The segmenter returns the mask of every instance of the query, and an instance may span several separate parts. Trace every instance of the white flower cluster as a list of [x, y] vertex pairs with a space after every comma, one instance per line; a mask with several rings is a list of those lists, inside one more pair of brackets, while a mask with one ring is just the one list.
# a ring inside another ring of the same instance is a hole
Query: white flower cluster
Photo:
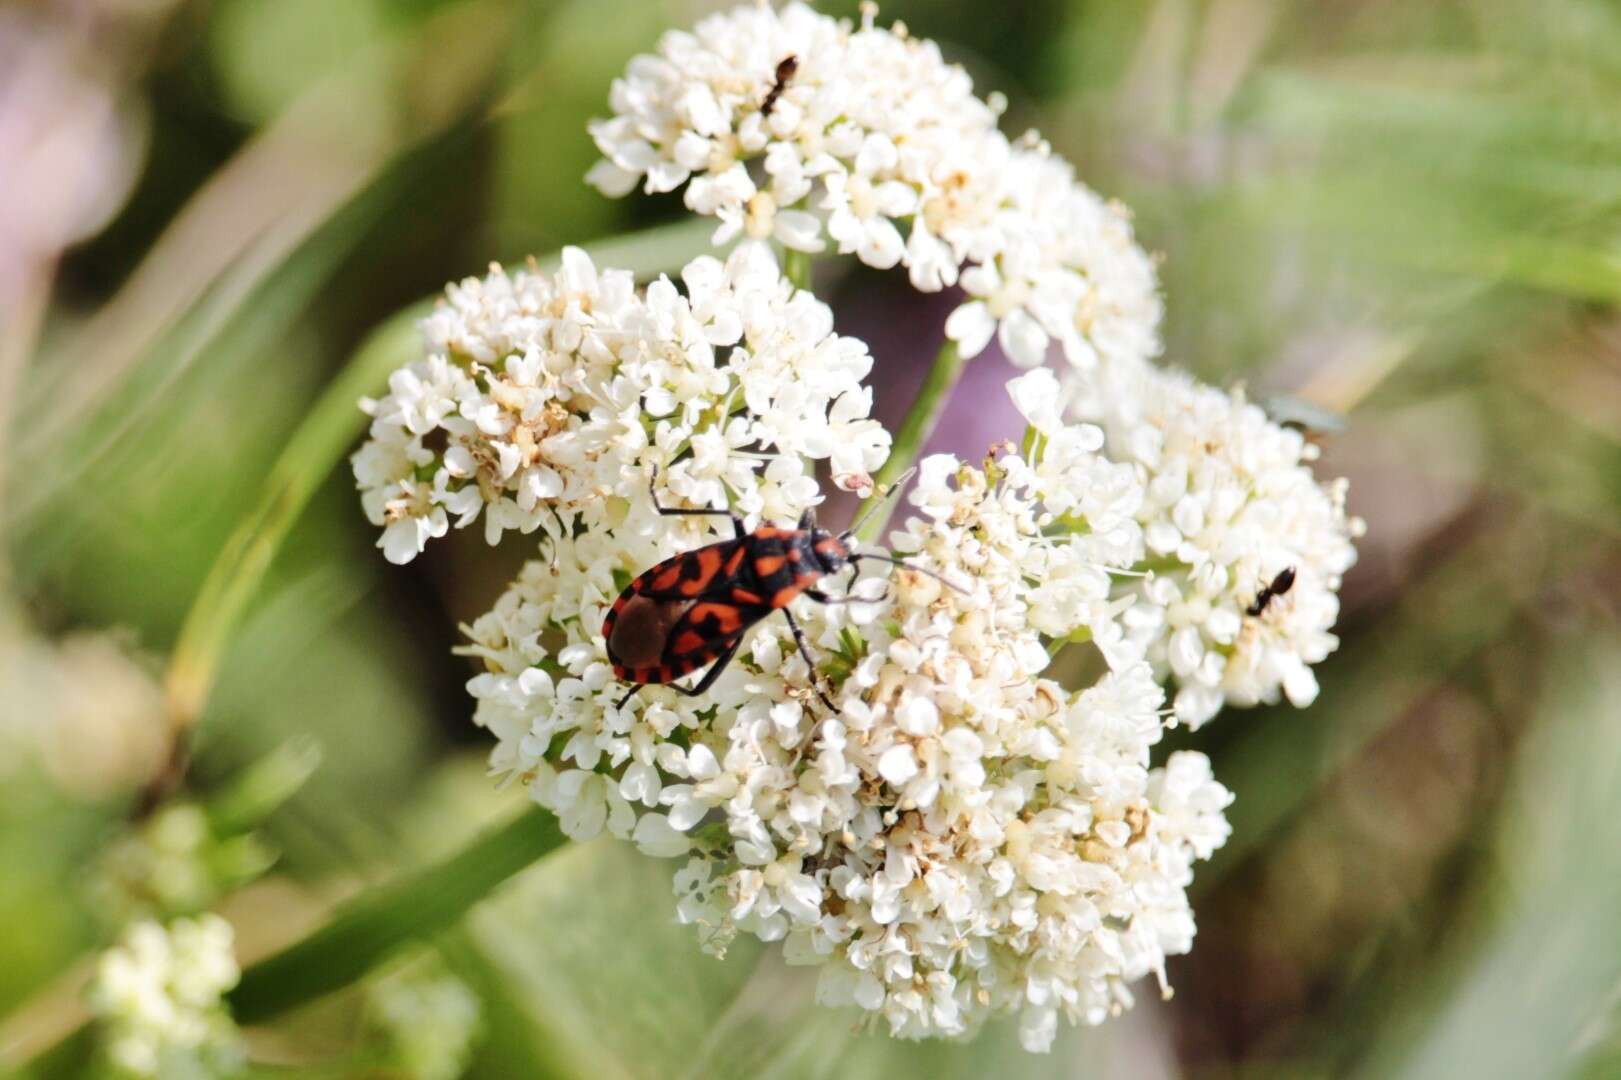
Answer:
[[222, 995], [236, 985], [240, 972], [233, 954], [233, 931], [221, 917], [205, 914], [193, 919], [178, 919], [166, 928], [152, 921], [133, 924], [120, 944], [102, 953], [89, 994], [90, 1007], [101, 1025], [102, 1047], [113, 1065], [127, 1074], [144, 1077], [197, 1078], [231, 1075], [243, 1062], [239, 1036], [222, 1001]]
[[[389, 395], [363, 404], [373, 418], [368, 440], [351, 460], [364, 508], [383, 533], [378, 542], [391, 562], [407, 563], [453, 523], [462, 528], [482, 517], [490, 544], [508, 529], [559, 536], [616, 522], [633, 502], [645, 516], [648, 470], [689, 455], [663, 475], [667, 491], [697, 506], [733, 504], [740, 512], [776, 518], [815, 500], [816, 482], [805, 470], [805, 459], [826, 459], [835, 475], [858, 487], [887, 454], [889, 434], [868, 417], [872, 393], [862, 383], [872, 364], [864, 343], [833, 334], [831, 311], [808, 293], [792, 290], [766, 247], [741, 245], [724, 263], [708, 256], [692, 261], [680, 275], [684, 292], [663, 277], [639, 293], [628, 271], [598, 271], [583, 251], [565, 248], [559, 273], [500, 271], [448, 288], [445, 302], [423, 323], [427, 355], [391, 376]], [[649, 545], [620, 557], [652, 554]]]
[[[1098, 456], [1101, 431], [1079, 425], [1051, 432], [1038, 464], [1008, 455], [977, 471], [943, 455], [924, 462], [914, 500], [920, 512], [895, 537], [895, 549], [946, 580], [904, 569], [856, 584], [857, 604], [795, 606], [821, 667], [808, 672], [782, 619], [765, 620], [746, 636], [738, 661], [698, 700], [651, 686], [622, 711], [599, 627], [625, 576], [660, 558], [716, 538], [710, 530], [673, 531], [639, 502], [614, 529], [548, 539], [516, 583], [469, 632], [488, 670], [471, 681], [479, 721], [496, 733], [495, 768], [521, 777], [577, 840], [605, 828], [660, 856], [695, 852], [677, 878], [681, 914], [717, 952], [738, 932], [782, 940], [791, 961], [819, 965], [822, 1000], [866, 1008], [900, 1037], [964, 1036], [993, 1014], [1018, 1013], [1030, 1049], [1049, 1046], [1059, 1016], [1094, 1024], [1132, 1001], [1128, 985], [1191, 946], [1193, 924], [1185, 893], [1194, 860], [1206, 857], [1227, 835], [1221, 811], [1230, 798], [1199, 753], [1174, 754], [1166, 769], [1149, 771], [1149, 750], [1162, 734], [1162, 691], [1124, 631], [1110, 573], [1142, 559], [1137, 471]], [[1094, 687], [1073, 693], [1044, 676], [1048, 641], [1080, 635], [1098, 643], [1110, 670]], [[815, 698], [818, 682], [836, 701], [831, 715]]]
[[450, 972], [436, 954], [428, 950], [397, 963], [367, 986], [368, 1019], [391, 1069], [410, 1080], [455, 1080], [467, 1071], [480, 1031], [482, 1007], [479, 999], [469, 986]]
[[[966, 74], [905, 32], [762, 3], [712, 17], [634, 61], [613, 90], [614, 116], [591, 129], [605, 157], [590, 178], [609, 194], [684, 189], [689, 208], [720, 219], [716, 242], [747, 237], [725, 261], [703, 257], [645, 289], [569, 249], [557, 274], [500, 272], [456, 286], [425, 326], [426, 356], [394, 376], [353, 469], [388, 558], [404, 563], [453, 523], [540, 534], [538, 555], [467, 633], [477, 722], [493, 733], [492, 771], [522, 783], [576, 841], [607, 831], [654, 855], [687, 858], [675, 881], [680, 915], [716, 953], [739, 933], [782, 943], [789, 961], [818, 967], [821, 1000], [860, 1008], [899, 1037], [967, 1036], [993, 1015], [1017, 1014], [1028, 1049], [1049, 1047], [1060, 1019], [1095, 1024], [1132, 1003], [1131, 986], [1192, 946], [1191, 869], [1226, 840], [1229, 794], [1196, 751], [1149, 758], [1168, 722], [1203, 723], [1223, 705], [1312, 698], [1311, 667], [1332, 649], [1339, 577], [1354, 559], [1342, 485], [1319, 487], [1307, 467], [1315, 448], [1242, 400], [1153, 366], [1161, 308], [1153, 269], [1120, 209], [1105, 204], [1035, 137], [1011, 142], [996, 129], [1001, 104], [976, 99]], [[791, 523], [821, 500], [814, 470], [859, 491], [888, 456], [890, 437], [871, 417], [867, 347], [834, 333], [830, 309], [784, 280], [764, 241], [807, 252], [833, 244], [876, 267], [907, 266], [918, 289], [964, 288], [946, 333], [969, 356], [995, 337], [1027, 372], [1008, 387], [1029, 428], [1022, 451], [1005, 444], [976, 469], [944, 455], [922, 462], [907, 523], [890, 538], [904, 567], [822, 583], [835, 603], [800, 594], [789, 607], [808, 639], [809, 661], [775, 613], [743, 631], [737, 655], [699, 697], [651, 684], [627, 700], [603, 641], [604, 619], [630, 580], [661, 562], [733, 536], [724, 515], [661, 516], [658, 507], [735, 512], [750, 527]], [[1048, 672], [1050, 657], [1077, 643], [1096, 650], [1102, 676], [1068, 689]], [[1068, 360], [1063, 380], [1042, 364], [1056, 341]]]
[[910, 37], [903, 25], [877, 28], [872, 4], [857, 27], [792, 2], [779, 10], [760, 3], [709, 16], [689, 32], [667, 32], [654, 55], [637, 56], [611, 90], [612, 118], [593, 123], [590, 131], [604, 157], [586, 177], [608, 196], [626, 195], [639, 183], [650, 193], [682, 188], [688, 209], [718, 218], [717, 244], [741, 233], [812, 253], [828, 243], [878, 269], [906, 265], [914, 287], [929, 292], [960, 283], [969, 297], [947, 322], [947, 334], [968, 357], [981, 351], [994, 333], [1015, 363], [1034, 367], [1056, 341], [1072, 364], [1088, 367], [1099, 359], [1142, 360], [1157, 353], [1161, 306], [1153, 262], [1135, 242], [1125, 209], [1098, 198], [1035, 134], [1011, 141], [996, 126], [1005, 102], [977, 98], [965, 71], [944, 61], [935, 43]]
[[77, 631], [55, 640], [41, 634], [22, 610], [0, 596], [0, 710], [0, 779], [21, 768], [37, 769], [64, 790], [82, 798], [100, 799], [139, 787], [161, 767], [168, 748], [168, 725], [163, 692], [152, 660], [132, 647], [127, 635], [116, 631]]
[[[1319, 451], [1299, 430], [1273, 422], [1238, 389], [1227, 392], [1201, 383], [1185, 373], [1146, 365], [1116, 365], [1074, 375], [1072, 414], [1099, 424], [1106, 434], [1106, 454], [1140, 469], [1146, 496], [1137, 513], [1147, 549], [1147, 574], [1133, 590], [1137, 602], [1124, 618], [1130, 633], [1146, 650], [1160, 677], [1175, 680], [1175, 716], [1192, 728], [1212, 718], [1224, 703], [1243, 706], [1286, 699], [1301, 708], [1315, 701], [1319, 686], [1310, 666], [1324, 660], [1339, 644], [1331, 630], [1338, 616], [1341, 578], [1357, 559], [1352, 541], [1364, 531], [1363, 523], [1345, 512], [1346, 481], [1319, 484], [1309, 466]], [[1281, 574], [1290, 586], [1278, 596], [1267, 595]], [[1032, 394], [1059, 396], [1055, 386]]]

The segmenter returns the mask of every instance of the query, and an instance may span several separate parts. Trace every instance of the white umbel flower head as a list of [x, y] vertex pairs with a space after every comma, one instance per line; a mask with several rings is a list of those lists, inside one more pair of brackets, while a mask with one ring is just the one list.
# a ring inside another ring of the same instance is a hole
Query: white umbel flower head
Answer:
[[[481, 520], [492, 545], [508, 530], [559, 536], [619, 523], [630, 500], [644, 506], [649, 471], [691, 451], [663, 477], [668, 490], [699, 505], [716, 505], [734, 491], [741, 512], [777, 517], [814, 500], [815, 485], [802, 461], [827, 459], [835, 475], [863, 477], [886, 456], [890, 435], [868, 417], [871, 395], [861, 382], [872, 364], [863, 343], [833, 334], [830, 309], [807, 293], [792, 290], [764, 245], [745, 244], [725, 260], [696, 258], [680, 274], [684, 293], [664, 277], [638, 293], [629, 272], [597, 269], [582, 250], [565, 248], [558, 273], [492, 271], [449, 288], [443, 305], [423, 323], [427, 355], [393, 374], [387, 396], [363, 404], [373, 418], [369, 439], [351, 459], [364, 509], [383, 530], [378, 543], [392, 562], [409, 562], [434, 537]], [[644, 536], [658, 531], [641, 520]]]
[[[608, 829], [655, 855], [689, 857], [676, 879], [679, 913], [717, 953], [739, 932], [783, 944], [790, 962], [819, 966], [819, 998], [860, 1008], [898, 1037], [966, 1036], [995, 1014], [1018, 1014], [1029, 1049], [1048, 1047], [1059, 1019], [1096, 1024], [1130, 1003], [1133, 980], [1164, 975], [1165, 958], [1190, 947], [1193, 925], [1185, 894], [1192, 866], [1224, 838], [1226, 795], [1196, 753], [1173, 759], [1174, 775], [1150, 769], [1149, 752], [1163, 731], [1163, 692], [1123, 629], [1111, 572], [1142, 560], [1138, 471], [1098, 455], [1102, 432], [1080, 424], [1054, 432], [1039, 463], [1009, 453], [975, 470], [946, 455], [923, 461], [913, 501], [919, 512], [892, 538], [896, 553], [945, 580], [904, 568], [852, 584], [853, 604], [794, 603], [818, 669], [808, 670], [781, 618], [763, 620], [745, 634], [735, 662], [699, 699], [651, 685], [621, 710], [600, 630], [605, 612], [629, 576], [668, 556], [720, 538], [707, 523], [674, 530], [630, 484], [621, 520], [545, 540], [538, 558], [468, 633], [487, 670], [470, 682], [479, 721], [497, 736], [493, 768], [521, 779], [575, 838]], [[1096, 641], [1108, 671], [1094, 686], [1072, 693], [1042, 674], [1058, 640]]]
[[792, 2], [780, 9], [757, 3], [709, 16], [690, 32], [672, 31], [660, 39], [657, 54], [636, 57], [611, 92], [612, 117], [592, 124], [591, 133], [604, 156], [587, 178], [608, 196], [626, 195], [639, 184], [649, 193], [683, 189], [687, 208], [718, 219], [717, 244], [743, 233], [811, 253], [832, 247], [878, 269], [905, 266], [915, 288], [932, 292], [960, 282], [969, 297], [947, 322], [947, 334], [970, 357], [996, 336], [1014, 362], [1033, 367], [1056, 342], [1071, 362], [1085, 367], [1103, 358], [1142, 359], [1157, 353], [1161, 309], [1153, 263], [1136, 243], [1124, 208], [1101, 200], [1035, 134], [1011, 142], [996, 126], [1005, 103], [998, 94], [982, 101], [962, 68], [945, 62], [936, 43], [910, 36], [903, 24], [878, 28], [871, 4], [858, 27]]
[[233, 954], [233, 933], [229, 924], [216, 915], [206, 914], [194, 918], [177, 920], [166, 928], [155, 922], [134, 923], [119, 944], [101, 955], [89, 994], [90, 1007], [101, 1026], [102, 1045], [111, 1063], [129, 1075], [146, 1077], [208, 1077], [228, 1075], [242, 1062], [240, 1038], [221, 999], [236, 984], [241, 974]]
[[951, 315], [947, 331], [967, 356], [978, 353], [994, 332], [1008, 359], [1025, 368], [1039, 365], [1055, 342], [1071, 365], [1087, 370], [1101, 362], [1133, 363], [1145, 360], [1160, 352], [1159, 326], [1163, 311], [1153, 259], [1134, 241], [1128, 210], [1118, 203], [1106, 202], [1075, 178], [1073, 167], [1033, 135], [1021, 140], [1003, 166], [1004, 204], [997, 216], [995, 254], [964, 270], [960, 281], [969, 299]]
[[437, 954], [426, 951], [395, 964], [370, 982], [366, 993], [368, 1018], [381, 1053], [389, 1065], [410, 1080], [455, 1080], [467, 1072], [480, 1033], [483, 1010], [479, 999], [472, 989], [448, 970]]
[[[1338, 646], [1332, 628], [1338, 616], [1341, 578], [1357, 559], [1353, 541], [1365, 527], [1345, 511], [1346, 480], [1318, 483], [1310, 467], [1319, 451], [1300, 431], [1273, 422], [1238, 389], [1222, 392], [1185, 374], [1144, 364], [1106, 367], [1074, 376], [1072, 414], [1098, 424], [1106, 434], [1106, 453], [1141, 470], [1146, 497], [1137, 512], [1147, 550], [1146, 575], [1131, 590], [1137, 600], [1124, 619], [1161, 676], [1174, 682], [1176, 718], [1193, 728], [1206, 722], [1226, 703], [1243, 706], [1286, 699], [1295, 706], [1309, 706], [1319, 691], [1312, 669]], [[1267, 597], [1271, 584], [1290, 582], [1281, 595]]]

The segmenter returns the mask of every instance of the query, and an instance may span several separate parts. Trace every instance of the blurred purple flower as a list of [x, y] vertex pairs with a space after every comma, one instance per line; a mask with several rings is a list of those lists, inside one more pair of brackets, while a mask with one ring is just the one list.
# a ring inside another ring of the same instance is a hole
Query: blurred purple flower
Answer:
[[25, 290], [30, 276], [51, 265], [63, 249], [101, 229], [127, 198], [145, 151], [147, 124], [141, 100], [126, 91], [119, 67], [94, 47], [93, 34], [73, 26], [71, 12], [58, 24], [23, 10], [0, 11], [0, 188], [6, 195], [0, 202], [0, 308]]

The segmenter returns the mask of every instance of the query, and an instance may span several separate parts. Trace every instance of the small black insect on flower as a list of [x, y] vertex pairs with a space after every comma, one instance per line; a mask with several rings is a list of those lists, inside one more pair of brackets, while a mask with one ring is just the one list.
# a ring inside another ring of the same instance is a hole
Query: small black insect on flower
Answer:
[[[650, 488], [657, 513], [667, 516], [723, 516], [731, 519], [734, 537], [663, 560], [631, 581], [607, 612], [602, 630], [616, 678], [634, 685], [618, 704], [622, 708], [643, 685], [667, 685], [707, 664], [713, 665], [693, 688], [672, 687], [689, 697], [705, 693], [733, 658], [748, 628], [780, 609], [789, 624], [800, 652], [814, 674], [815, 668], [804, 635], [788, 607], [801, 594], [825, 604], [846, 603], [864, 598], [847, 596], [830, 597], [814, 586], [821, 579], [849, 565], [853, 584], [860, 561], [886, 561], [946, 581], [936, 574], [882, 553], [855, 551], [854, 528], [835, 534], [816, 526], [814, 513], [808, 509], [794, 528], [763, 526], [747, 532], [741, 517], [724, 510], [668, 508], [657, 503], [656, 470]], [[831, 710], [832, 702], [818, 689], [819, 696]]]
[[760, 109], [762, 116], [769, 117], [778, 99], [797, 70], [799, 61], [795, 55], [789, 55], [779, 62], [775, 70], [773, 84], [761, 104]]
[[1287, 594], [1295, 583], [1296, 571], [1294, 567], [1290, 566], [1279, 572], [1270, 583], [1262, 587], [1245, 612], [1251, 616], [1261, 616], [1273, 599]]

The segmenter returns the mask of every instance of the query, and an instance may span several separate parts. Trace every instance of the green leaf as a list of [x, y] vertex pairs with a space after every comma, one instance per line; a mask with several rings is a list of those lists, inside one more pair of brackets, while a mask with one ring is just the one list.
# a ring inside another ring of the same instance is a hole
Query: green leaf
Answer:
[[559, 1074], [636, 1079], [730, 1080], [920, 1076], [936, 1077], [1077, 1078], [1104, 1072], [1132, 1076], [1133, 1049], [1120, 1035], [1128, 1027], [1154, 1032], [1151, 1012], [1094, 1030], [1063, 1030], [1050, 1056], [1023, 1052], [1011, 1021], [992, 1024], [972, 1042], [900, 1041], [860, 1026], [855, 1009], [831, 1010], [815, 1002], [816, 969], [788, 967], [781, 959], [781, 946], [739, 936], [720, 960], [699, 949], [697, 927], [677, 924], [671, 877], [679, 863], [643, 857], [629, 845], [607, 839], [558, 853], [474, 913], [468, 924], [471, 937], [504, 978]]
[[1496, 846], [1494, 881], [1502, 883], [1502, 901], [1492, 910], [1484, 936], [1465, 938], [1422, 985], [1411, 987], [1408, 1016], [1422, 1018], [1422, 1024], [1393, 1027], [1363, 1075], [1418, 1078], [1442, 1075], [1497, 1077], [1576, 1075], [1585, 1055], [1616, 1050], [1601, 1043], [1606, 1030], [1614, 1038], [1616, 987], [1621, 984], [1621, 953], [1614, 948], [1616, 912], [1621, 910], [1621, 730], [1614, 722], [1614, 703], [1621, 698], [1621, 639], [1607, 633], [1573, 648], [1556, 661], [1510, 791]]
[[453, 856], [397, 881], [369, 890], [339, 909], [328, 923], [303, 940], [247, 969], [229, 999], [235, 1017], [242, 1023], [259, 1022], [354, 982], [407, 942], [429, 940], [455, 924], [472, 907], [489, 896], [498, 886], [566, 842], [553, 815], [534, 807], [504, 825], [485, 833]]

